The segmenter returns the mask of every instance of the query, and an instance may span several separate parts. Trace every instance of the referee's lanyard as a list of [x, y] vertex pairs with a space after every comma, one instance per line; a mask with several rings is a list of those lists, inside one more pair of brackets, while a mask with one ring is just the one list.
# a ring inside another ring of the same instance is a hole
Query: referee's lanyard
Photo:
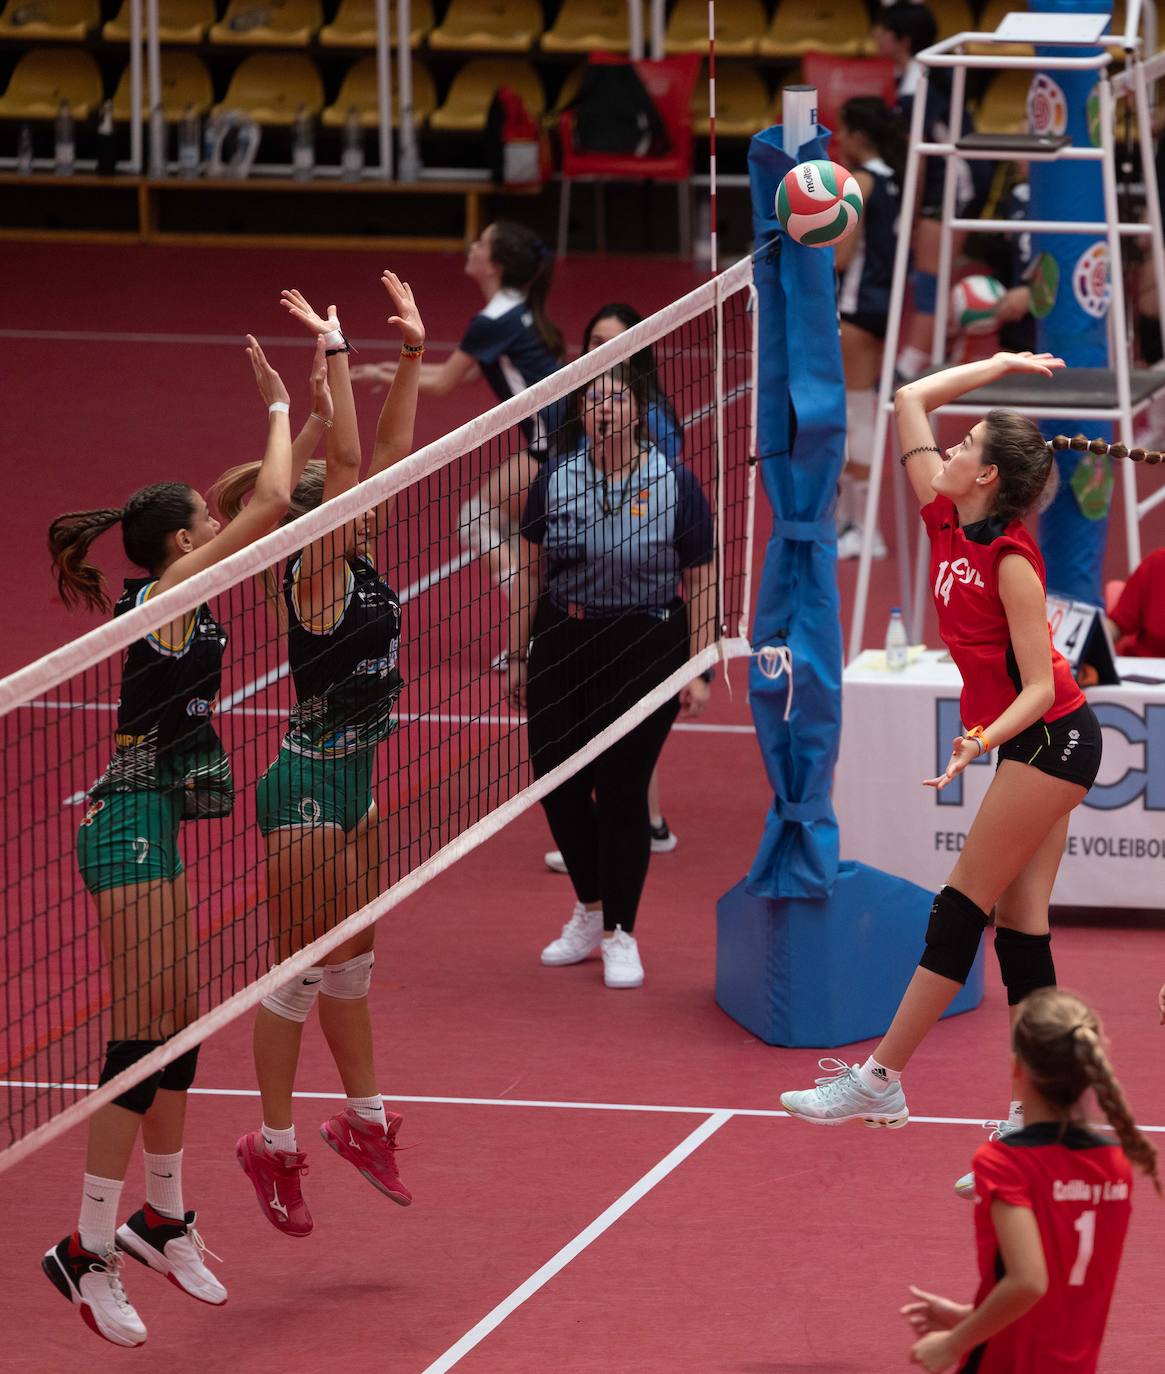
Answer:
[[601, 489], [601, 502], [603, 514], [607, 516], [620, 514], [627, 501], [631, 484], [638, 474], [643, 451], [640, 450], [627, 476], [618, 486], [619, 500], [617, 506], [612, 506], [606, 474], [599, 469], [597, 464], [592, 462], [595, 472], [595, 486]]

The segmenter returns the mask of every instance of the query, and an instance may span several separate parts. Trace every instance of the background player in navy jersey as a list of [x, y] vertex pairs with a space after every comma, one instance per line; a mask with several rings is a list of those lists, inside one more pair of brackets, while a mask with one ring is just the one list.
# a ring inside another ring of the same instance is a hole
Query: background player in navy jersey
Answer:
[[[278, 755], [256, 786], [257, 819], [265, 844], [267, 909], [274, 956], [281, 962], [379, 894], [382, 862], [381, 828], [372, 789], [378, 747], [396, 727], [392, 710], [403, 684], [398, 665], [401, 619], [400, 601], [375, 568], [375, 512], [307, 545], [288, 560], [277, 601], [297, 698]], [[302, 1238], [314, 1228], [300, 1182], [307, 1154], [298, 1144], [291, 1110], [304, 1023], [318, 999], [320, 1023], [345, 1089], [346, 1107], [319, 1127], [323, 1140], [383, 1194], [402, 1206], [412, 1202], [394, 1161], [400, 1115], [387, 1112], [378, 1089], [368, 1004], [375, 928], [370, 926], [332, 951], [322, 964], [292, 978], [263, 1000], [256, 1016], [253, 1046], [263, 1114], [261, 1127], [242, 1136], [236, 1156], [253, 1185], [264, 1216], [282, 1233]], [[329, 341], [328, 369], [336, 416], [328, 435], [326, 465], [312, 464], [292, 495], [291, 519], [359, 484], [361, 456], [345, 341], [333, 308], [321, 318], [298, 291], [283, 292], [283, 305], [312, 333]], [[381, 278], [393, 305], [389, 323], [401, 331], [401, 363], [382, 410], [366, 481], [405, 457], [412, 448], [424, 327], [408, 285], [387, 271]], [[256, 475], [252, 464], [225, 474], [215, 488], [220, 510], [237, 510]]]
[[[927, 414], [973, 389], [1012, 372], [1049, 376], [1063, 361], [1046, 354], [998, 354], [988, 360], [948, 369], [899, 389], [895, 400], [901, 453], [931, 542], [931, 580], [941, 636], [962, 676], [961, 717], [966, 733], [956, 737], [945, 771], [925, 784], [941, 790], [971, 762], [998, 746], [998, 767], [949, 879], [934, 900], [924, 952], [887, 1033], [866, 1062], [821, 1080], [813, 1090], [781, 1094], [781, 1103], [791, 1114], [826, 1125], [851, 1120], [892, 1127], [906, 1124], [908, 1113], [900, 1078], [905, 1065], [970, 974], [984, 930], [994, 914], [996, 952], [1013, 1019], [1025, 995], [1056, 982], [1047, 913], [1072, 811], [1083, 799], [1098, 771], [1101, 754], [1100, 726], [1052, 641], [1047, 619], [1043, 561], [1022, 520], [1048, 492], [1053, 466], [1051, 449], [1030, 419], [996, 409], [945, 453], [936, 446]], [[1003, 1132], [1022, 1123], [1022, 1107], [1014, 1100]]]
[[[975, 1229], [980, 1283], [974, 1304], [960, 1304], [912, 1287], [915, 1300], [901, 1309], [918, 1335], [910, 1360], [934, 1374], [958, 1364], [960, 1374], [1093, 1374], [1096, 1368], [1131, 1212], [1132, 1161], [1151, 1178], [1160, 1195], [1156, 1150], [1138, 1129], [1108, 1059], [1098, 1018], [1076, 995], [1048, 987], [1032, 994], [1021, 1006], [1013, 1031], [1012, 1073], [1015, 1095], [1024, 1103], [1024, 1129], [979, 1147], [973, 1169], [977, 1198]], [[1084, 1110], [1089, 1089], [1117, 1135], [1120, 1147], [1085, 1127]]]
[[[873, 435], [877, 394], [888, 314], [895, 247], [901, 211], [901, 186], [906, 150], [901, 123], [877, 96], [853, 97], [843, 105], [835, 140], [837, 158], [852, 171], [862, 190], [864, 209], [857, 231], [835, 248], [835, 259], [840, 278], [839, 306], [842, 358], [846, 389], [847, 463], [840, 484], [837, 516], [839, 559], [855, 558], [860, 554], [869, 476], [869, 436]], [[883, 557], [887, 549], [875, 526], [874, 557]]]
[[[443, 363], [420, 367], [420, 390], [441, 397], [484, 376], [500, 403], [557, 371], [564, 359], [564, 335], [547, 314], [547, 299], [553, 275], [553, 253], [532, 230], [513, 221], [500, 220], [488, 225], [468, 249], [464, 273], [479, 287], [486, 303], [469, 323], [458, 346]], [[515, 454], [489, 475], [481, 489], [460, 507], [460, 538], [470, 552], [487, 560], [494, 582], [505, 587], [517, 566], [517, 531], [523, 498], [538, 464], [545, 461], [563, 417], [560, 407], [550, 407], [522, 425], [527, 450]], [[355, 380], [389, 381], [395, 375], [396, 363], [355, 367], [352, 373]], [[491, 666], [505, 672], [508, 659], [503, 651]]]
[[[233, 800], [229, 766], [212, 724], [227, 637], [204, 604], [131, 645], [124, 656], [113, 760], [89, 793], [89, 808], [78, 832], [77, 863], [97, 909], [102, 950], [110, 982], [112, 1035], [99, 1081], [104, 1083], [164, 1042], [197, 1015], [196, 938], [178, 840], [182, 820], [228, 814]], [[197, 1046], [96, 1112], [90, 1122], [78, 1229], [44, 1254], [42, 1270], [97, 1334], [124, 1348], [143, 1344], [147, 1330], [126, 1295], [119, 1272], [123, 1251], [170, 1278], [181, 1290], [211, 1305], [226, 1302], [226, 1289], [205, 1265], [194, 1212], [184, 1210], [182, 1166], [186, 1103], [199, 1055]], [[248, 336], [248, 354], [269, 419], [266, 450], [252, 503], [224, 528], [212, 518], [203, 496], [183, 482], [163, 482], [134, 492], [123, 508], [62, 514], [50, 526], [49, 545], [64, 604], [108, 611], [102, 574], [85, 560], [96, 537], [120, 524], [126, 555], [146, 575], [128, 580], [113, 612], [120, 615], [221, 561], [275, 528], [286, 511], [294, 483], [323, 430], [313, 419], [292, 445], [288, 393], [255, 340]], [[146, 1203], [118, 1229], [116, 1220], [128, 1162], [140, 1128], [146, 1177]], [[313, 401], [318, 400], [324, 358], [320, 348], [313, 363]]]

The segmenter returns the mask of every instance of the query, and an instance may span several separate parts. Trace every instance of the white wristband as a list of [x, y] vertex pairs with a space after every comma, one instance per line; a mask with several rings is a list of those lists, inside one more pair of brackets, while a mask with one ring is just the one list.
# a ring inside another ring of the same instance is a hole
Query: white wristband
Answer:
[[270, 404], [268, 408], [270, 414], [278, 413], [289, 414], [289, 402], [277, 401]]
[[337, 327], [325, 334], [325, 343], [327, 347], [336, 348], [341, 348], [344, 344], [344, 335], [337, 322]]

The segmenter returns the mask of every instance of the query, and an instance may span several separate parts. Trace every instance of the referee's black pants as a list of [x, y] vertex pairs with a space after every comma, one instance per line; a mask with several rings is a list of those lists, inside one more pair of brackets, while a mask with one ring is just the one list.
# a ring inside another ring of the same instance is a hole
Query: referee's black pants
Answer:
[[[664, 617], [635, 612], [601, 619], [573, 619], [544, 599], [538, 610], [529, 655], [527, 686], [528, 735], [534, 775], [540, 777], [575, 752], [689, 659], [688, 624], [684, 603], [676, 601]], [[605, 930], [633, 930], [650, 858], [650, 823], [647, 796], [650, 779], [680, 704], [674, 696], [543, 800], [544, 810], [580, 903], [602, 902]]]

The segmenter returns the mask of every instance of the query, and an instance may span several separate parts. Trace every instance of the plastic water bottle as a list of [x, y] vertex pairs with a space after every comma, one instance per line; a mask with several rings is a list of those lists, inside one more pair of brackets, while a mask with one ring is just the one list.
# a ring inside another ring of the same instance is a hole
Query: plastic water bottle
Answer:
[[180, 175], [186, 179], [192, 179], [198, 176], [201, 162], [201, 143], [202, 133], [199, 119], [192, 105], [187, 103], [180, 128], [179, 147], [179, 165]]
[[101, 106], [98, 117], [96, 137], [96, 152], [97, 170], [102, 175], [113, 175], [116, 171], [117, 149], [112, 100], [105, 100]]
[[348, 181], [359, 181], [362, 176], [365, 162], [363, 134], [357, 107], [350, 107], [347, 113], [344, 129], [341, 163], [342, 178]]
[[72, 175], [75, 169], [75, 141], [74, 122], [70, 104], [67, 99], [61, 99], [55, 121], [54, 169], [57, 175], [63, 176]]
[[296, 180], [308, 180], [313, 176], [315, 161], [314, 136], [311, 117], [302, 104], [297, 111], [293, 133], [292, 160], [293, 175]]
[[32, 131], [30, 125], [22, 124], [19, 135], [17, 158], [17, 172], [22, 175], [30, 175], [34, 169], [34, 144]]
[[909, 640], [900, 607], [892, 607], [891, 614], [885, 641], [885, 655], [887, 669], [896, 672], [906, 670], [908, 660]]

